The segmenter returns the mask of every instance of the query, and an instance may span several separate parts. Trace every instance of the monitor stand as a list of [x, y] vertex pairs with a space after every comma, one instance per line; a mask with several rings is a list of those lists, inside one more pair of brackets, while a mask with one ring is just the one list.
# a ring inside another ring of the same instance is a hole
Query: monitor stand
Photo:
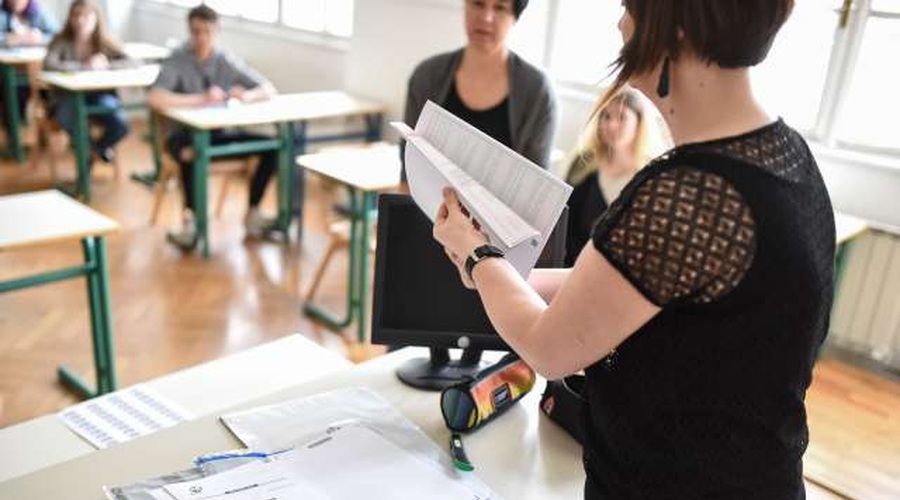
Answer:
[[406, 361], [396, 369], [397, 376], [404, 383], [415, 388], [432, 391], [439, 391], [449, 386], [468, 378], [473, 378], [483, 367], [481, 361], [482, 349], [464, 349], [461, 357], [457, 360], [450, 360], [449, 349], [443, 348], [430, 348], [430, 358], [416, 358]]

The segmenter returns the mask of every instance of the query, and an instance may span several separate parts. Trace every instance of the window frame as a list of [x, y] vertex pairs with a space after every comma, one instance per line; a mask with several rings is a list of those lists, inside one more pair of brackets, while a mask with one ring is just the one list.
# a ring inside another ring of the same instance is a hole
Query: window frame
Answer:
[[[314, 38], [321, 43], [339, 48], [346, 49], [353, 36], [352, 28], [353, 22], [351, 18], [351, 33], [347, 36], [335, 34], [327, 29], [327, 25], [321, 30], [312, 30], [296, 27], [286, 23], [284, 17], [284, 5], [291, 0], [277, 0], [277, 16], [275, 21], [263, 21], [246, 17], [240, 14], [221, 14], [221, 19], [226, 23], [236, 23], [241, 26], [251, 26], [258, 29], [271, 27], [300, 35], [303, 42], [308, 42]], [[170, 0], [143, 0], [144, 4], [187, 10], [191, 8], [174, 2]], [[352, 0], [355, 4], [358, 0]], [[199, 0], [198, 4], [203, 2]]]
[[[872, 18], [895, 19], [900, 23], [900, 12], [878, 11], [873, 9], [871, 0], [848, 0], [844, 6], [835, 8], [836, 15], [832, 48], [822, 95], [812, 129], [803, 132], [807, 138], [828, 150], [852, 152], [877, 157], [877, 162], [900, 163], [900, 144], [895, 148], [882, 148], [854, 142], [843, 141], [838, 138], [838, 128], [836, 123], [849, 94], [848, 87], [859, 59], [868, 20]], [[584, 93], [596, 93], [596, 85], [578, 81], [563, 79], [556, 76], [552, 57], [559, 10], [562, 5], [562, 0], [547, 0], [549, 4], [546, 30], [547, 36], [540, 62], [560, 88], [579, 94]], [[849, 8], [846, 26], [841, 26], [840, 18], [843, 8]]]

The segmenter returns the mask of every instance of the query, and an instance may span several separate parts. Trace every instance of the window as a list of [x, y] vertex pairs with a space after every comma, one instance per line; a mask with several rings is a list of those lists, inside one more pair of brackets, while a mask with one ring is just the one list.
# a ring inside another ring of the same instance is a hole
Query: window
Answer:
[[[900, 126], [896, 125], [900, 110], [897, 79], [892, 76], [900, 46], [900, 0], [796, 0], [793, 14], [780, 33], [767, 60], [751, 71], [754, 87], [763, 104], [813, 140], [832, 146], [880, 153], [900, 157]], [[542, 31], [530, 26], [527, 31], [547, 35], [541, 43], [517, 43], [514, 35], [513, 48], [546, 67], [556, 80], [568, 86], [588, 88], [608, 80], [610, 65], [616, 58], [622, 42], [616, 26], [622, 12], [621, 2], [589, 0], [545, 0], [534, 5], [546, 4], [543, 8], [526, 11], [519, 30], [528, 22], [546, 26]]]
[[[205, 0], [204, 2], [223, 16], [236, 17], [265, 23], [280, 24], [291, 28], [343, 37], [351, 37], [353, 28], [353, 0], [253, 0], [249, 2], [245, 0]], [[202, 2], [198, 0], [153, 0], [160, 3], [167, 3], [185, 7], [194, 7]]]
[[836, 139], [839, 144], [848, 146], [859, 145], [873, 150], [900, 153], [900, 129], [897, 125], [897, 118], [900, 114], [900, 100], [896, 75], [896, 63], [900, 47], [900, 3], [896, 0], [873, 0], [870, 11], [859, 23], [863, 25], [858, 53], [848, 83], [848, 91], [844, 94], [836, 129]]

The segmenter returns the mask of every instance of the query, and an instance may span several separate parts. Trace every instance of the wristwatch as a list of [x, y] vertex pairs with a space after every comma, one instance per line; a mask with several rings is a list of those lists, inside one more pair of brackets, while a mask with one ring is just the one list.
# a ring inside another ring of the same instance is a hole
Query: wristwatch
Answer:
[[488, 244], [484, 244], [474, 249], [472, 253], [467, 258], [465, 262], [465, 267], [466, 273], [469, 279], [472, 280], [472, 273], [475, 265], [480, 262], [488, 258], [503, 258], [504, 254], [503, 251], [496, 247]]

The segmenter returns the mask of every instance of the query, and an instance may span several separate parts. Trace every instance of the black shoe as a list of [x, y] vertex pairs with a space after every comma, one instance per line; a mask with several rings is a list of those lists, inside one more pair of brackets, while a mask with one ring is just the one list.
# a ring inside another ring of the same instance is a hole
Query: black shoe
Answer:
[[100, 149], [98, 148], [93, 150], [93, 153], [95, 157], [104, 163], [109, 164], [114, 160], [115, 156], [115, 152], [112, 148], [108, 148]]

